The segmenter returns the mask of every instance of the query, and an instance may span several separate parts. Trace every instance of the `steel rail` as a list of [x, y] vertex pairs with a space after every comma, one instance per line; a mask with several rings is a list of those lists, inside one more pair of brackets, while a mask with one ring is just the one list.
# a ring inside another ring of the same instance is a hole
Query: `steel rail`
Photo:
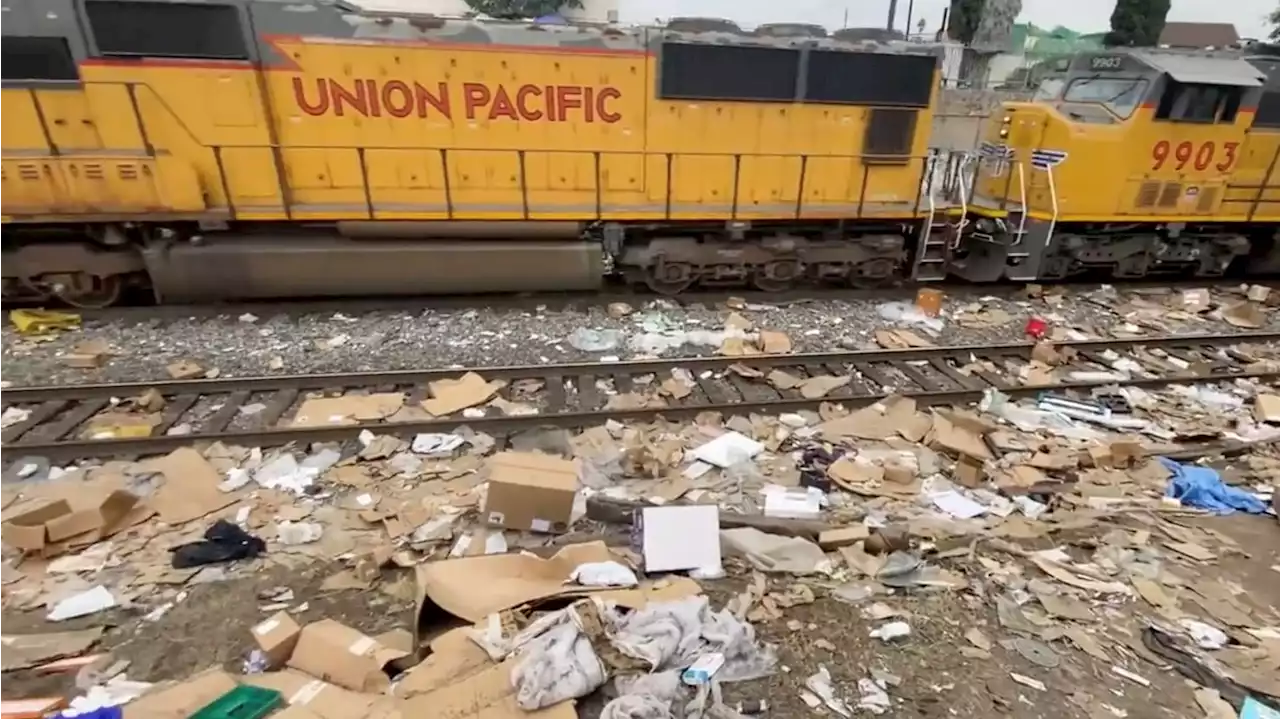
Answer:
[[[589, 362], [481, 367], [466, 367], [343, 373], [332, 373], [140, 382], [17, 387], [3, 390], [3, 406], [51, 401], [105, 398], [127, 398], [153, 388], [164, 395], [250, 392], [416, 384], [457, 377], [472, 371], [490, 379], [517, 379], [534, 377], [588, 375], [641, 375], [683, 368], [695, 373], [726, 368], [738, 364], [761, 368], [876, 362], [906, 362], [956, 356], [1027, 356], [1036, 345], [1032, 342], [872, 350], [847, 350], [811, 353], [647, 359], [622, 362]], [[1205, 345], [1280, 342], [1280, 332], [1250, 332], [1230, 334], [1197, 334], [1121, 339], [1066, 341], [1053, 343], [1059, 349], [1073, 349], [1078, 352]]]
[[[709, 401], [638, 409], [569, 409], [561, 396], [562, 409], [522, 416], [448, 417], [395, 422], [375, 421], [333, 426], [279, 427], [224, 431], [228, 421], [253, 392], [279, 392], [283, 398], [272, 415], [277, 419], [299, 398], [298, 390], [309, 388], [377, 388], [415, 384], [475, 371], [490, 379], [541, 378], [552, 384], [568, 378], [633, 377], [682, 367], [695, 374], [740, 363], [755, 368], [783, 367], [828, 369], [835, 365], [867, 368], [879, 363], [901, 368], [908, 362], [1028, 356], [1033, 343], [732, 357], [683, 358], [612, 363], [589, 363], [241, 378], [14, 389], [3, 392], [4, 406], [39, 403], [28, 420], [3, 431], [9, 456], [41, 456], [58, 463], [87, 457], [133, 456], [163, 453], [195, 443], [216, 441], [247, 446], [276, 446], [291, 443], [349, 441], [365, 430], [405, 437], [422, 432], [450, 431], [462, 425], [497, 436], [538, 426], [572, 428], [603, 424], [606, 420], [637, 421], [690, 419], [706, 411], [738, 416], [749, 412], [776, 413], [816, 408], [825, 401], [853, 407], [866, 406], [894, 393], [913, 398], [922, 406], [976, 402], [992, 387], [1013, 397], [1035, 396], [1045, 392], [1084, 392], [1115, 386], [1145, 388], [1236, 379], [1277, 380], [1280, 369], [1255, 370], [1233, 360], [1205, 362], [1205, 372], [1177, 371], [1164, 376], [1016, 386], [995, 377], [961, 376], [954, 372], [945, 373], [953, 387], [917, 376], [918, 389], [891, 389], [877, 380], [880, 391], [843, 392], [815, 398], [783, 394], [775, 399], [725, 401], [715, 396], [735, 385], [726, 384], [715, 393], [703, 390]], [[195, 397], [230, 395], [219, 412], [224, 419], [214, 430], [175, 435], [104, 439], [60, 438], [71, 433], [107, 404], [105, 398], [125, 398], [153, 388], [168, 397], [185, 397], [187, 410]], [[1167, 348], [1173, 353], [1206, 352], [1229, 344], [1278, 342], [1280, 332], [1075, 341], [1056, 344], [1059, 349], [1071, 347], [1095, 364], [1098, 351]], [[53, 438], [34, 437], [36, 428], [66, 415]], [[88, 412], [63, 411], [73, 401], [81, 401]]]

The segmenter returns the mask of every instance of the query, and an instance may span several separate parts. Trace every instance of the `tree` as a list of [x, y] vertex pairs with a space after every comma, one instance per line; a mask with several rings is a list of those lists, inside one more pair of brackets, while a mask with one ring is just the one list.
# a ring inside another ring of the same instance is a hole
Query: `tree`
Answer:
[[1111, 19], [1111, 29], [1104, 39], [1104, 44], [1111, 47], [1123, 46], [1140, 47], [1152, 47], [1158, 45], [1170, 7], [1170, 0], [1117, 0]]
[[582, 8], [582, 0], [466, 0], [467, 4], [475, 11], [492, 17], [508, 19], [527, 18], [534, 18], [555, 14], [564, 8]]
[[1280, 6], [1276, 10], [1272, 11], [1268, 17], [1268, 21], [1272, 28], [1268, 36], [1271, 41], [1280, 41]]
[[950, 38], [966, 45], [971, 43], [981, 23], [985, 0], [952, 0], [948, 21], [947, 33]]

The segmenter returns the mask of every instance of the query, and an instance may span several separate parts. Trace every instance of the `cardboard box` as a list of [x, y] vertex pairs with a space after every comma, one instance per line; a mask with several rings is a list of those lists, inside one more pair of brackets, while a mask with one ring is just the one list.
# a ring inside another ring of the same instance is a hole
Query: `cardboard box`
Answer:
[[287, 663], [295, 648], [302, 629], [290, 615], [282, 611], [254, 626], [251, 632], [259, 648], [268, 659], [268, 669], [278, 669]]
[[1254, 415], [1257, 422], [1264, 423], [1280, 423], [1280, 395], [1268, 394], [1260, 394], [1256, 396], [1255, 402]]
[[66, 549], [68, 544], [92, 544], [123, 528], [140, 499], [128, 491], [118, 489], [111, 491], [86, 490], [69, 500], [65, 499], [32, 502], [17, 508], [13, 514], [6, 517], [0, 531], [5, 542], [23, 551], [50, 556]]
[[16, 508], [13, 513], [8, 514], [0, 528], [0, 535], [5, 543], [25, 552], [40, 552], [49, 542], [47, 527], [49, 522], [72, 513], [71, 507], [64, 499], [45, 502], [35, 502]]
[[388, 663], [405, 656], [405, 652], [385, 647], [372, 638], [352, 628], [330, 619], [326, 619], [308, 625], [302, 629], [287, 666], [328, 682], [359, 692], [384, 692], [391, 684], [385, 668]]
[[568, 531], [578, 484], [577, 462], [535, 452], [502, 452], [488, 459], [489, 480], [484, 513], [489, 524], [514, 529], [561, 533]]
[[1113, 464], [1117, 467], [1126, 467], [1145, 458], [1145, 449], [1140, 439], [1136, 438], [1129, 438], [1111, 442], [1109, 450]]
[[379, 695], [358, 693], [290, 669], [279, 671], [243, 676], [244, 684], [280, 691], [287, 705], [305, 709], [321, 719], [367, 719], [385, 716], [379, 711], [391, 699]]

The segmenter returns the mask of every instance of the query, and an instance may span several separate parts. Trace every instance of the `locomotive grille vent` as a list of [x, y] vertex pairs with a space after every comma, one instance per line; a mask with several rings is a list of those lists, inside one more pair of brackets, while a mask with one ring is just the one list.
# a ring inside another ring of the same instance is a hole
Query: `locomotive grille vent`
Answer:
[[87, 179], [100, 180], [104, 177], [102, 165], [97, 164], [84, 164], [85, 175]]
[[40, 179], [40, 173], [38, 167], [33, 164], [21, 164], [18, 166], [19, 172], [19, 178], [29, 180], [36, 180]]
[[1172, 182], [1165, 184], [1161, 192], [1158, 202], [1158, 206], [1162, 208], [1172, 208], [1177, 206], [1180, 197], [1182, 193], [1182, 187], [1181, 183]]
[[1218, 187], [1208, 187], [1201, 189], [1196, 207], [1196, 211], [1202, 213], [1206, 213], [1211, 211], [1215, 203]]
[[137, 179], [138, 175], [137, 166], [130, 164], [122, 164], [117, 166], [119, 178], [128, 180]]
[[1135, 200], [1135, 206], [1139, 208], [1149, 208], [1154, 206], [1159, 194], [1160, 184], [1156, 182], [1144, 182], [1140, 187]]

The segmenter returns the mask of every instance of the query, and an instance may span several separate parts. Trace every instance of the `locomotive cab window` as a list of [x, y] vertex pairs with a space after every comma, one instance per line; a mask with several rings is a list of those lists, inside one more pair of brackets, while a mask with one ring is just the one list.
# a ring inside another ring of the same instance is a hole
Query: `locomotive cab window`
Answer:
[[65, 38], [57, 37], [40, 37], [6, 36], [0, 46], [3, 63], [0, 67], [0, 75], [4, 81], [40, 81], [73, 82], [79, 80], [77, 67]]
[[1238, 87], [1203, 84], [1181, 83], [1173, 80], [1169, 80], [1156, 111], [1155, 119], [1177, 122], [1202, 123], [1208, 124], [1219, 123], [1233, 123], [1239, 110], [1243, 89]]
[[1148, 86], [1147, 80], [1140, 78], [1086, 77], [1072, 80], [1063, 94], [1062, 99], [1066, 102], [1101, 105], [1121, 119], [1126, 119], [1132, 115], [1146, 94]]
[[247, 60], [249, 54], [237, 9], [229, 5], [159, 2], [148, 0], [86, 0], [85, 8], [93, 38], [101, 55], [124, 57], [160, 57], [225, 60]]

